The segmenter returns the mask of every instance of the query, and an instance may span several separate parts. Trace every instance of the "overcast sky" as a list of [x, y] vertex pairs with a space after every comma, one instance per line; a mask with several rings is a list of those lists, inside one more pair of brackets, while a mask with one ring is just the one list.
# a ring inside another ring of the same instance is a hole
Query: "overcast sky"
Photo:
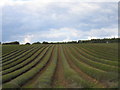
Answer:
[[[47, 2], [39, 2], [42, 0], [5, 0], [5, 4], [1, 4], [2, 8], [3, 6], [2, 13], [3, 17], [2, 18], [2, 38], [3, 42], [16, 41], [18, 41], [22, 43], [30, 42], [30, 43], [38, 41], [42, 42], [43, 41], [50, 41], [48, 42], [55, 41], [62, 41], [79, 40], [95, 38], [106, 38], [117, 37], [118, 33], [118, 3], [116, 2], [78, 2], [77, 0], [73, 2], [54, 2], [51, 0], [48, 3], [48, 0], [44, 0]], [[1, 17], [0, 20], [1, 22]]]

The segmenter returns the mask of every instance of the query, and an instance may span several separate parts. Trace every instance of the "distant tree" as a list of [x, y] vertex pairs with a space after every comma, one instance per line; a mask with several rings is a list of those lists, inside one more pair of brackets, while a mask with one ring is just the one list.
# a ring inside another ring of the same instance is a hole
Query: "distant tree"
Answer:
[[2, 44], [4, 45], [17, 45], [21, 44], [17, 41], [13, 42], [5, 43]]
[[70, 41], [66, 43], [70, 44], [74, 43], [73, 44], [78, 42], [76, 41]]
[[13, 42], [11, 43], [13, 44], [21, 44], [17, 41]]
[[80, 40], [78, 40], [78, 43], [82, 43], [82, 41]]
[[[86, 40], [82, 40], [82, 43], [116, 43], [120, 42], [120, 38], [106, 38], [102, 39], [96, 39]], [[78, 42], [79, 44], [79, 41]]]
[[51, 42], [48, 44], [56, 44], [52, 42]]
[[43, 41], [42, 45], [43, 44], [48, 44], [48, 42]]
[[42, 44], [39, 42], [35, 42], [32, 44]]
[[30, 43], [26, 43], [25, 45], [30, 45]]

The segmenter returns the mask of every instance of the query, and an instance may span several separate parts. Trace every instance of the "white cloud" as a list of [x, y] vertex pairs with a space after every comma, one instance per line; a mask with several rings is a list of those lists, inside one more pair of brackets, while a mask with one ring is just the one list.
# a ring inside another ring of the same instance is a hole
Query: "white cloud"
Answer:
[[34, 36], [35, 35], [28, 34], [24, 36], [23, 37], [24, 40], [21, 42], [21, 44], [30, 43], [32, 39]]
[[97, 37], [88, 36], [88, 40], [95, 39], [97, 39]]
[[[117, 35], [117, 28], [112, 27], [108, 27], [114, 24], [117, 24], [113, 22], [116, 20], [116, 13], [114, 13], [115, 11], [113, 10], [117, 8], [113, 7], [117, 4], [113, 4], [113, 6], [111, 9], [111, 5], [105, 8], [106, 4], [92, 3], [80, 3], [76, 2], [72, 3], [54, 3], [50, 3], [47, 1], [39, 2], [41, 1], [35, 0], [36, 1], [31, 0], [27, 1], [23, 1], [17, 0], [18, 1], [9, 0], [5, 0], [7, 5], [11, 6], [4, 9], [9, 11], [8, 12], [4, 14], [6, 15], [5, 19], [8, 19], [4, 22], [11, 24], [13, 26], [11, 30], [14, 30], [14, 27], [17, 23], [19, 27], [19, 21], [21, 26], [19, 28], [17, 27], [18, 32], [22, 32], [23, 29], [24, 31], [23, 30], [24, 33], [22, 39], [22, 43], [31, 42], [40, 40], [41, 41], [45, 40], [48, 41], [65, 41], [82, 39], [99, 38], [108, 37], [112, 37]], [[83, 27], [87, 27], [88, 29], [84, 31]], [[26, 34], [26, 33], [30, 33], [31, 34]], [[109, 24], [109, 26], [107, 25], [105, 24]], [[9, 29], [8, 27], [8, 31], [10, 31]], [[13, 9], [8, 9], [11, 8]], [[12, 13], [13, 11], [13, 15]], [[44, 29], [43, 27], [44, 25]], [[46, 28], [47, 26], [47, 30]]]
[[89, 35], [88, 39], [93, 38], [109, 38], [118, 37], [118, 28], [102, 28], [100, 29], [95, 29], [89, 30], [91, 31], [87, 34]]
[[[56, 38], [65, 36], [70, 37], [76, 37], [77, 35], [77, 33], [78, 31], [74, 29], [70, 28], [62, 28], [58, 29], [51, 29], [47, 32], [50, 32], [46, 35], [45, 36], [48, 38]], [[42, 35], [44, 38], [44, 34]]]
[[[52, 41], [52, 40], [55, 41], [69, 41], [74, 39], [72, 38], [77, 38], [78, 36], [78, 31], [76, 29], [70, 28], [61, 28], [57, 29], [51, 29], [47, 31], [40, 32], [34, 33], [34, 35], [33, 39], [36, 40], [40, 40], [42, 38], [45, 40]], [[80, 31], [79, 30], [79, 32], [80, 32]], [[48, 39], [49, 39], [50, 40], [48, 40]], [[53, 39], [54, 39], [55, 40], [53, 40]], [[60, 40], [58, 40], [58, 39], [59, 39]]]
[[0, 2], [0, 6], [10, 5], [11, 6], [16, 5], [20, 5], [25, 3], [25, 2], [18, 0], [20, 1], [8, 0], [1, 0]]
[[[24, 36], [22, 44], [23, 43], [31, 42], [31, 43], [35, 41], [41, 40], [41, 38], [45, 38], [43, 39], [50, 42], [61, 41], [65, 41], [63, 42], [67, 41], [78, 40], [90, 39], [105, 38], [109, 38], [118, 37], [118, 33], [117, 28], [106, 28], [96, 29], [98, 30], [94, 29], [93, 29], [89, 31], [83, 31], [72, 28], [61, 28], [57, 29], [50, 29], [49, 31], [39, 32], [31, 34], [28, 35], [28, 34]], [[54, 39], [53, 41], [51, 40]]]
[[78, 12], [79, 14], [88, 13], [92, 11], [95, 11], [102, 8], [100, 8], [100, 5], [97, 5], [100, 3], [96, 3], [98, 4], [91, 2], [93, 3], [88, 3], [84, 2], [86, 3], [74, 3], [76, 4], [72, 3], [70, 4], [72, 5], [69, 5], [70, 10], [68, 11], [70, 12], [74, 14], [74, 13]]
[[43, 3], [41, 5], [46, 3], [50, 3], [53, 2], [51, 3], [56, 2], [60, 2], [58, 3], [63, 2], [119, 2], [119, 0], [63, 0], [65, 1], [59, 0], [0, 0], [0, 6], [9, 5], [16, 5], [27, 4], [31, 4], [32, 3], [37, 5], [41, 3]]

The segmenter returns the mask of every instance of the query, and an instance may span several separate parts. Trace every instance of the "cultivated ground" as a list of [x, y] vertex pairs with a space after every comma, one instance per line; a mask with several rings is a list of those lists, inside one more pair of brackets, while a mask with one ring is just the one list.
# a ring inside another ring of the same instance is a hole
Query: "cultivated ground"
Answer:
[[2, 68], [0, 73], [2, 73], [2, 78], [3, 88], [104, 88], [108, 87], [113, 88], [118, 87], [118, 69], [120, 69], [120, 67], [118, 67], [118, 44], [112, 43], [114, 44], [105, 44], [96, 43], [98, 44], [92, 43], [94, 44], [50, 44], [30, 45], [4, 45], [2, 46], [3, 50], [2, 54], [2, 58], [0, 61], [1, 64], [2, 62]]

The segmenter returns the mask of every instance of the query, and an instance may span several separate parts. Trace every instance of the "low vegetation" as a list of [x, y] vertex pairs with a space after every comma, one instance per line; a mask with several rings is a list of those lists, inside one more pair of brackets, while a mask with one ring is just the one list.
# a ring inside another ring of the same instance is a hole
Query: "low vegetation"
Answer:
[[49, 44], [45, 42], [42, 44], [38, 42], [37, 42], [33, 44], [21, 45], [2, 45], [3, 49], [2, 58], [0, 58], [0, 63], [1, 63], [3, 67], [0, 72], [3, 76], [2, 77], [3, 88], [118, 88], [118, 76], [120, 68], [118, 65], [118, 60], [120, 60], [118, 57], [118, 44], [116, 43], [91, 43], [75, 44], [76, 42], [68, 44], [62, 44], [58, 43], [54, 44]]

